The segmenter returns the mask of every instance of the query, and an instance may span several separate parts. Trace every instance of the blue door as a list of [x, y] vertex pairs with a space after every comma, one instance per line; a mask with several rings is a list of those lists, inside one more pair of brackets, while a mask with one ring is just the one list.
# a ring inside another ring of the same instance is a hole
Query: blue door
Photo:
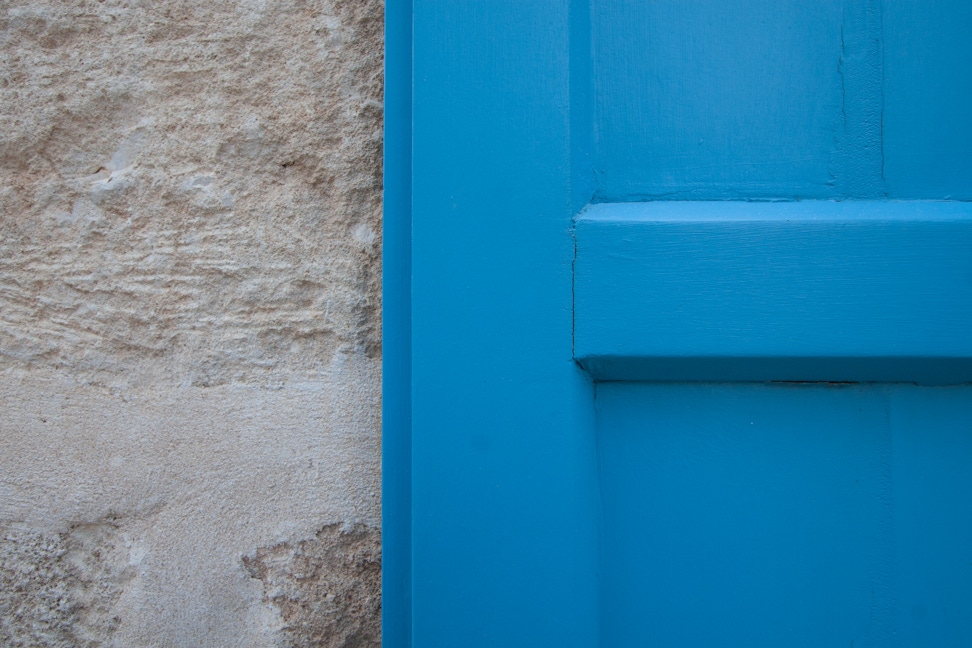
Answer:
[[957, 0], [742, 0], [472, 0], [461, 2], [388, 0], [387, 13], [385, 284], [384, 641], [387, 646], [604, 646], [972, 646], [972, 32], [972, 4]]

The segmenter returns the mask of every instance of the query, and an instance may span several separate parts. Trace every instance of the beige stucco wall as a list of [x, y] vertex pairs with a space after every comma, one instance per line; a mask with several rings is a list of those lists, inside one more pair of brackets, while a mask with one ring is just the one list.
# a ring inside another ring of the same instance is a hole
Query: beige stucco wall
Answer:
[[382, 7], [380, 0], [8, 0], [0, 4], [0, 645], [105, 646], [367, 646], [378, 645], [380, 545], [380, 258]]

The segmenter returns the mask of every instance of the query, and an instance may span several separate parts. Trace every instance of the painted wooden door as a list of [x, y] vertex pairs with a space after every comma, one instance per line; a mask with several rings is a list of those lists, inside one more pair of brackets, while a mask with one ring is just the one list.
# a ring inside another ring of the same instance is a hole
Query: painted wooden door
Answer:
[[972, 646], [972, 198], [972, 5], [962, 0], [651, 0], [389, 0], [387, 10], [385, 290], [384, 641], [387, 646]]

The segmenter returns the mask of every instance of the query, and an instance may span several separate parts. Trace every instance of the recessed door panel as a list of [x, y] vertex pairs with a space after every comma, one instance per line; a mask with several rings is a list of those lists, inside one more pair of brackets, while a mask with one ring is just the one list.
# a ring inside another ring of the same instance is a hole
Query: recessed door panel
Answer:
[[918, 198], [972, 200], [972, 120], [969, 115], [972, 102], [972, 85], [969, 81], [972, 62], [972, 3], [964, 1], [884, 0], [881, 4], [883, 13], [883, 140], [884, 174], [889, 195], [894, 198], [914, 199]]
[[716, 199], [892, 198], [969, 200], [972, 196], [972, 122], [967, 118], [972, 91], [967, 79], [972, 63], [972, 4], [964, 2], [822, 0], [808, 1], [747, 0], [719, 3], [702, 0], [593, 0], [592, 23], [597, 201]]
[[972, 646], [972, 387], [919, 388], [912, 386], [898, 386], [889, 391], [888, 421], [891, 427], [894, 524], [896, 607], [896, 630], [901, 646]]
[[921, 645], [961, 646], [972, 642], [972, 627], [967, 621], [972, 604], [972, 470], [972, 388], [882, 385], [711, 383], [600, 383], [597, 388], [597, 441], [603, 514], [600, 545], [602, 646], [806, 646], [847, 645], [862, 646]]
[[827, 198], [853, 193], [861, 197], [879, 195], [880, 187], [880, 14], [870, 15], [861, 2], [846, 0], [713, 2], [704, 0], [646, 2], [635, 0], [595, 0], [592, 12], [598, 201], [752, 198]]

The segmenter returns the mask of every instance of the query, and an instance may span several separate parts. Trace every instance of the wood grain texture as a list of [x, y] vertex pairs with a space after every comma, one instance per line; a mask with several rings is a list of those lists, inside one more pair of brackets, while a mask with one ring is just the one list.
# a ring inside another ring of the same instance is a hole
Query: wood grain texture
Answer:
[[575, 356], [597, 379], [902, 381], [939, 384], [972, 381], [972, 204], [942, 202], [844, 202], [765, 203], [687, 202], [593, 205], [580, 214], [576, 222], [577, 252], [575, 284]]
[[928, 3], [921, 0], [824, 0], [812, 2], [669, 0], [647, 3], [631, 0], [597, 0], [592, 23], [595, 83], [596, 179], [595, 202], [753, 198], [814, 199], [972, 199], [972, 121], [968, 117], [972, 86], [967, 81], [972, 64], [972, 4], [959, 0]]
[[972, 85], [969, 81], [972, 68], [972, 3], [962, 0], [928, 2], [920, 0], [884, 0], [883, 24], [884, 52], [884, 141], [885, 173], [889, 195], [896, 198], [949, 198], [957, 200], [972, 200], [972, 120], [969, 115], [972, 102]]
[[743, 197], [833, 197], [852, 190], [867, 198], [880, 192], [880, 128], [874, 112], [880, 113], [880, 53], [871, 43], [880, 24], [865, 9], [872, 4], [843, 0], [784, 2], [768, 0], [716, 3], [705, 0], [664, 0], [648, 3], [631, 0], [599, 0], [595, 5], [593, 25], [597, 147], [597, 201], [696, 199]]
[[601, 538], [601, 646], [968, 646], [972, 631], [967, 621], [972, 608], [972, 566], [967, 557], [972, 535], [972, 474], [967, 467], [972, 448], [972, 386], [920, 387], [909, 385], [841, 385], [601, 383], [597, 387], [598, 446], [603, 508]]
[[[659, 612], [677, 587], [693, 613], [664, 620], [685, 622], [669, 636], [671, 645], [718, 645], [731, 624], [756, 626], [762, 645], [787, 643], [775, 630], [800, 627], [806, 646], [863, 636], [857, 622], [874, 622], [871, 645], [890, 645], [889, 526], [888, 390], [914, 386], [624, 385], [597, 381], [972, 381], [972, 203], [888, 202], [884, 119], [887, 94], [884, 29], [907, 13], [890, 15], [882, 0], [823, 0], [819, 2], [628, 0], [436, 0], [414, 4], [410, 159], [396, 161], [398, 173], [410, 173], [410, 258], [408, 318], [394, 324], [408, 332], [409, 493], [410, 646], [641, 646], [659, 637], [623, 615], [646, 612], [628, 586], [655, 586]], [[743, 430], [758, 417], [794, 434], [729, 439], [706, 472], [674, 471], [662, 494], [641, 487], [657, 478], [659, 427], [668, 424], [674, 446], [685, 438], [725, 441], [726, 420]], [[643, 535], [660, 533], [656, 513], [705, 531], [724, 523], [729, 533], [669, 539], [686, 570], [668, 564], [657, 574], [623, 558], [656, 559]], [[723, 600], [751, 566], [732, 563], [756, 544], [770, 554], [768, 579], [783, 578], [812, 597], [782, 597], [754, 586], [750, 598]], [[911, 414], [943, 415], [961, 429], [968, 387], [945, 388], [961, 392], [955, 403], [917, 402]], [[922, 524], [940, 533], [946, 518], [903, 508], [906, 540], [920, 545]], [[634, 393], [624, 416], [605, 417], [592, 398], [604, 388]], [[753, 526], [726, 513], [737, 494], [777, 512]], [[945, 572], [963, 555], [952, 546], [942, 560], [913, 560], [899, 572], [917, 580], [926, 568]], [[745, 482], [737, 489], [708, 488], [719, 470]], [[903, 113], [895, 128], [915, 129], [917, 143], [928, 144], [913, 113]], [[937, 196], [940, 187], [920, 182], [896, 196]], [[802, 516], [786, 497], [813, 504], [817, 495], [830, 502]], [[958, 471], [929, 489], [964, 488]], [[730, 610], [719, 617], [695, 604], [705, 598]], [[802, 564], [776, 540], [800, 542]], [[685, 628], [708, 635], [693, 644], [676, 636]], [[944, 595], [962, 604], [965, 592], [958, 584]], [[781, 460], [762, 473], [759, 459], [775, 454]], [[618, 425], [631, 442], [610, 447]], [[934, 30], [922, 27], [919, 40], [930, 48]], [[915, 463], [911, 477], [921, 480], [928, 465]], [[920, 115], [951, 114], [952, 108], [932, 107]], [[688, 573], [709, 560], [713, 571]], [[928, 76], [931, 89], [946, 76]]]
[[571, 69], [572, 30], [585, 28], [584, 3], [566, 1], [478, 0], [458, 2], [440, 0], [414, 4], [411, 273], [411, 557], [412, 645], [419, 647], [539, 646], [582, 647], [596, 645], [596, 481], [591, 383], [571, 357], [571, 219], [577, 207], [571, 157], [584, 138], [571, 139], [572, 77], [584, 79], [583, 67]]
[[385, 0], [385, 56], [383, 176], [382, 317], [382, 644], [390, 648], [405, 648], [411, 645], [411, 362], [411, 242], [412, 38], [412, 2], [408, 0]]

